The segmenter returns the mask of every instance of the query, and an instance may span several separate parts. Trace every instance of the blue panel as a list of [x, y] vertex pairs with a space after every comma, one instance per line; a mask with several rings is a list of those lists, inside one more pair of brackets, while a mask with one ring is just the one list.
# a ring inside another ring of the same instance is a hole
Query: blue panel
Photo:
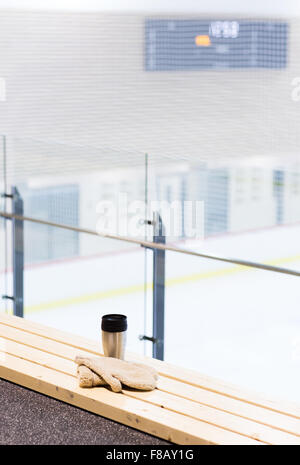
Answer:
[[273, 194], [276, 200], [276, 224], [282, 224], [284, 221], [284, 192], [285, 176], [284, 171], [280, 170], [274, 170], [273, 173]]
[[273, 69], [286, 68], [287, 62], [288, 23], [276, 21], [257, 21], [253, 22], [236, 20], [184, 20], [146, 19], [145, 26], [145, 70], [150, 71], [225, 69], [256, 68], [268, 68]]
[[225, 169], [211, 169], [207, 171], [206, 193], [204, 198], [205, 204], [204, 206], [205, 210], [205, 236], [214, 235], [214, 234], [223, 233], [228, 231], [228, 191], [229, 187], [228, 176], [228, 171]]
[[[72, 184], [68, 185], [61, 185], [49, 187], [31, 189], [25, 186], [21, 190], [24, 201], [24, 205], [25, 215], [48, 221], [78, 227], [79, 223], [79, 189], [78, 185]], [[79, 236], [77, 232], [62, 229], [29, 222], [25, 223], [25, 255], [26, 263], [42, 262], [44, 261], [75, 256], [79, 254]]]

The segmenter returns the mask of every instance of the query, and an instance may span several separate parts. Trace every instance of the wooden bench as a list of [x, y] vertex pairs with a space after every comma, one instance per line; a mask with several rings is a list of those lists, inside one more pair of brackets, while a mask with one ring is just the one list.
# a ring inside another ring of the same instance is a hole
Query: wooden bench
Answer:
[[263, 398], [258, 395], [188, 370], [149, 358], [128, 354], [127, 359], [146, 362], [159, 371], [158, 389], [151, 392], [141, 392], [124, 389], [122, 393], [114, 393], [105, 387], [83, 389], [78, 387], [74, 357], [79, 354], [90, 356], [101, 355], [96, 342], [22, 319], [0, 313], [0, 377], [81, 408], [132, 427], [178, 444], [242, 444], [247, 445], [276, 444], [300, 444], [300, 407], [292, 403], [284, 403]]

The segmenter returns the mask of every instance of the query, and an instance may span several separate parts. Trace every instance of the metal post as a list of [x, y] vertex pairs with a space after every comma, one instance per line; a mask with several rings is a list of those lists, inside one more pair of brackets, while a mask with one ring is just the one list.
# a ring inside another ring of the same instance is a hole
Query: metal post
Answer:
[[[12, 218], [12, 252], [13, 274], [13, 296], [3, 295], [2, 298], [4, 299], [13, 301], [13, 314], [20, 317], [24, 317], [23, 300], [23, 285], [24, 263], [24, 234], [23, 230], [24, 226], [23, 221], [18, 219]], [[10, 194], [5, 193], [0, 196], [6, 199], [8, 198], [12, 200], [12, 214], [16, 215], [23, 216], [23, 200], [20, 195], [18, 190], [16, 187], [12, 187], [12, 193]]]
[[[153, 358], [164, 360], [164, 340], [165, 298], [165, 250], [157, 249], [150, 246], [143, 246], [153, 251], [153, 336], [142, 335], [138, 336], [141, 341], [151, 341], [153, 344], [153, 348], [152, 352]], [[159, 213], [155, 212], [153, 215], [153, 221], [145, 220], [143, 224], [148, 224], [153, 226], [153, 242], [156, 243], [165, 244], [165, 230]]]
[[[12, 218], [12, 239], [13, 279], [13, 314], [20, 317], [24, 317], [23, 300], [23, 287], [24, 253], [24, 225], [23, 221]], [[23, 216], [23, 200], [20, 195], [18, 190], [16, 187], [12, 187], [12, 210], [13, 214]]]
[[[153, 358], [164, 360], [164, 330], [165, 308], [165, 250], [153, 249]], [[165, 243], [165, 233], [162, 221], [159, 213], [154, 213], [153, 222], [154, 231], [153, 238], [153, 243]]]

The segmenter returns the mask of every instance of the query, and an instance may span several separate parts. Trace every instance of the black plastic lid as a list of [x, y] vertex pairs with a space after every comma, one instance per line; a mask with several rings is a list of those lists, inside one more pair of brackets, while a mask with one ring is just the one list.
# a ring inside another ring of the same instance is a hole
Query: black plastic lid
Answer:
[[127, 330], [127, 319], [126, 315], [114, 314], [103, 315], [102, 320], [101, 328], [103, 331], [112, 332], [122, 332]]

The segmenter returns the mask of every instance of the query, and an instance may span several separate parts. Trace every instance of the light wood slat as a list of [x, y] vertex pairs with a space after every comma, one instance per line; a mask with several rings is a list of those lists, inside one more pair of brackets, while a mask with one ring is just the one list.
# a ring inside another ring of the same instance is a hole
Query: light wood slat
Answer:
[[154, 406], [133, 398], [112, 392], [105, 388], [82, 389], [77, 386], [77, 380], [73, 377], [27, 361], [6, 353], [5, 359], [1, 361], [0, 370], [0, 377], [63, 401], [113, 420], [178, 444], [209, 444], [258, 445], [262, 443], [191, 418]]
[[54, 354], [58, 353], [62, 357], [69, 360], [74, 360], [74, 354], [85, 356], [91, 356], [90, 352], [84, 350], [80, 350], [62, 343], [55, 341], [39, 335], [29, 333], [20, 329], [12, 327], [6, 326], [0, 323], [0, 336], [7, 339], [11, 339], [17, 342], [21, 342], [29, 346], [39, 348], [49, 353]]
[[[221, 403], [221, 409], [231, 413], [233, 409], [238, 416], [243, 416], [244, 412], [246, 418], [275, 428], [299, 436], [300, 432], [299, 420], [259, 407], [254, 406], [243, 402], [232, 399], [226, 396], [221, 396], [213, 392], [194, 387], [184, 383], [160, 376], [159, 385], [167, 385], [166, 391], [175, 394], [180, 393], [183, 397], [187, 397], [192, 390], [193, 396], [187, 398], [203, 404], [208, 397], [208, 406], [219, 408]], [[0, 336], [2, 336], [24, 344], [41, 349], [50, 353], [59, 355], [72, 361], [79, 352], [74, 348], [34, 334], [28, 333], [23, 330], [0, 324]], [[90, 355], [89, 352], [79, 351], [84, 355]]]
[[[32, 334], [36, 334], [47, 338], [67, 345], [79, 349], [83, 349], [87, 351], [96, 355], [101, 355], [101, 345], [90, 339], [54, 328], [22, 318], [12, 315], [5, 314], [0, 312], [0, 323], [8, 325], [16, 328], [21, 329]], [[99, 322], [99, 335], [100, 333], [100, 320]]]
[[185, 399], [181, 399], [174, 395], [157, 390], [148, 393], [142, 392], [133, 393], [132, 391], [126, 392], [126, 395], [157, 405], [163, 406], [169, 410], [175, 411], [189, 416], [193, 418], [200, 419], [204, 421], [227, 430], [270, 444], [277, 445], [300, 445], [300, 438], [295, 436], [258, 423], [254, 421], [249, 420], [209, 407]]
[[[0, 350], [2, 358], [6, 354], [10, 354], [22, 359], [26, 360], [62, 373], [67, 374], [71, 376], [76, 377], [76, 365], [73, 360], [66, 359], [54, 354], [46, 352], [36, 348], [25, 345], [21, 342], [16, 342], [10, 339], [3, 339], [0, 335]], [[1, 358], [0, 363], [1, 365]]]
[[[265, 398], [262, 394], [254, 392], [243, 387], [239, 387], [215, 378], [209, 377], [192, 370], [185, 369], [165, 362], [149, 358], [138, 357], [143, 363], [147, 363], [157, 369], [160, 374], [170, 379], [181, 381], [197, 388], [201, 388], [210, 392], [223, 395], [222, 396], [241, 401], [250, 405], [259, 407], [300, 420], [300, 409], [299, 404], [293, 402], [289, 402], [285, 400], [269, 399]], [[131, 353], [129, 359], [134, 359], [134, 357]], [[136, 356], [134, 360], [138, 360]]]
[[[250, 421], [241, 417], [232, 415], [231, 412], [225, 412], [193, 402], [187, 399], [177, 397], [172, 393], [167, 393], [161, 392], [157, 391], [146, 393], [132, 392], [124, 391], [125, 394], [136, 398], [143, 399], [148, 402], [173, 410], [227, 429], [250, 437], [257, 438], [268, 443], [279, 444], [300, 444], [300, 439], [267, 426], [254, 421]], [[75, 364], [72, 362], [60, 357], [65, 355], [61, 344], [50, 341], [35, 335], [31, 335], [15, 328], [10, 328], [0, 325], [0, 336], [5, 337], [10, 339], [5, 339], [6, 343], [5, 352], [42, 364], [43, 365], [75, 376]], [[57, 355], [51, 355], [47, 352], [41, 352], [43, 348]], [[76, 349], [68, 348], [75, 352], [71, 356], [72, 361], [76, 354]], [[269, 414], [273, 414], [276, 418], [281, 415], [266, 411]], [[22, 345], [27, 342], [31, 343], [31, 347]], [[225, 397], [225, 401], [233, 402], [232, 400]], [[218, 394], [207, 393], [216, 397]], [[298, 428], [300, 428], [300, 422], [298, 422]], [[36, 347], [38, 350], [31, 348]]]
[[[283, 433], [247, 420], [244, 420], [226, 413], [218, 411], [214, 409], [202, 406], [194, 402], [184, 399], [179, 399], [173, 395], [157, 391], [140, 393], [135, 391], [124, 390], [123, 393], [128, 396], [142, 400], [147, 402], [190, 417], [207, 422], [216, 426], [253, 438], [269, 444], [293, 444], [300, 443], [300, 440], [291, 435]], [[7, 340], [5, 350], [6, 353], [41, 365], [69, 375], [75, 377], [75, 363], [70, 362], [66, 365], [66, 360], [61, 358], [21, 344]]]
[[[137, 354], [127, 353], [127, 360], [139, 360], [156, 368], [160, 375], [189, 384], [233, 399], [242, 401], [251, 405], [261, 407], [290, 416], [300, 420], [300, 405], [293, 402], [281, 401], [271, 399], [267, 399], [257, 393], [228, 384], [214, 378], [204, 376], [194, 371], [170, 365], [168, 363], [146, 357], [142, 357]], [[49, 339], [54, 340], [79, 349], [77, 350], [84, 350], [96, 355], [102, 355], [100, 352], [100, 345], [88, 339], [59, 330], [47, 327], [18, 317], [2, 314], [0, 314], [0, 322], [7, 325], [12, 326], [33, 334], [38, 334]]]
[[164, 377], [160, 377], [158, 381], [158, 388], [160, 391], [172, 393], [179, 398], [183, 398], [194, 401], [207, 406], [247, 419], [251, 420], [294, 435], [300, 438], [300, 420], [260, 407], [213, 392], [196, 387], [171, 379]]

